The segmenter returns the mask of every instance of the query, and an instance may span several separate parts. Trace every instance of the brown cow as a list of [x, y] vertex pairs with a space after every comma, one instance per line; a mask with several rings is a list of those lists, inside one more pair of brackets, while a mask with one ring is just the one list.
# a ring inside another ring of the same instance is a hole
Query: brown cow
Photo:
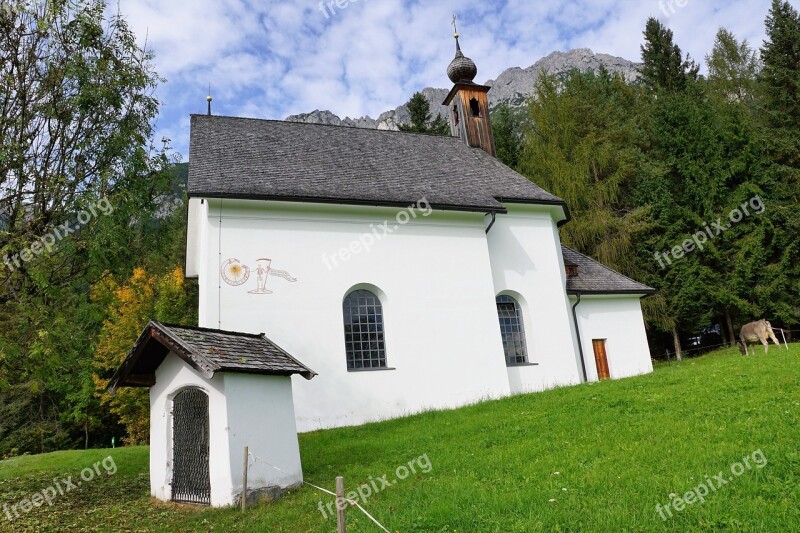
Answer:
[[[739, 337], [741, 342], [739, 348], [742, 355], [749, 355], [749, 344], [759, 342], [764, 346], [766, 354], [768, 351], [768, 338], [772, 340], [777, 346], [782, 346], [775, 336], [769, 321], [764, 319], [744, 325], [741, 329]], [[755, 355], [755, 349], [752, 354]]]

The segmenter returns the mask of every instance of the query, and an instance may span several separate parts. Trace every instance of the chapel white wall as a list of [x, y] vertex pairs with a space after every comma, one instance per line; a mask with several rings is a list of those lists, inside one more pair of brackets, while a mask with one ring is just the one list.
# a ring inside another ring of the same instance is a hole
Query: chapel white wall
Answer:
[[495, 295], [507, 294], [517, 299], [522, 309], [529, 361], [536, 366], [511, 366], [507, 370], [511, 392], [516, 393], [538, 391], [554, 387], [579, 383], [581, 379], [576, 341], [573, 332], [571, 312], [565, 290], [565, 273], [559, 237], [551, 208], [544, 206], [520, 206], [508, 205], [508, 214], [496, 216], [496, 221], [488, 235], [488, 244], [492, 267], [492, 273]]
[[[200, 326], [267, 334], [271, 339], [320, 374], [312, 381], [294, 377], [294, 395], [298, 430], [306, 431], [324, 427], [351, 425], [410, 414], [425, 409], [453, 407], [509, 394], [510, 390], [497, 320], [491, 263], [485, 235], [484, 214], [441, 212], [416, 217], [367, 250], [334, 264], [332, 255], [369, 234], [388, 219], [393, 227], [398, 209], [263, 202], [206, 200], [209, 205], [205, 243], [205, 266], [200, 275]], [[346, 366], [342, 312], [342, 300], [351, 287], [375, 286], [383, 299], [388, 366], [395, 370], [348, 372]], [[270, 277], [267, 285], [274, 293], [260, 296], [247, 292], [256, 286], [253, 274], [246, 287], [233, 287], [220, 281], [219, 266], [230, 257], [251, 265], [260, 257], [272, 258], [272, 268], [285, 270], [298, 279], [296, 283]]]

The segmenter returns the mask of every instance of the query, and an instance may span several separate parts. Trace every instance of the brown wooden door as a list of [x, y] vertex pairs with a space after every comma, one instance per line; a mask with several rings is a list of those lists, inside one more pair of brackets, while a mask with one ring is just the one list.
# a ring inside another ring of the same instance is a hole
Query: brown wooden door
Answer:
[[600, 380], [605, 380], [610, 379], [610, 375], [607, 358], [606, 347], [606, 339], [593, 339], [593, 346], [596, 363], [598, 378]]

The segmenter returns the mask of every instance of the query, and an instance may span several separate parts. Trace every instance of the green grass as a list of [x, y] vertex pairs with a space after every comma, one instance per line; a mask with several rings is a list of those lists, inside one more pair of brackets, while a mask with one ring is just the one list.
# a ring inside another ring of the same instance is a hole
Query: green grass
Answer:
[[[299, 436], [306, 480], [332, 489], [335, 476], [344, 475], [349, 489], [385, 474], [392, 480], [396, 468], [426, 453], [432, 466], [431, 472], [414, 474], [371, 497], [364, 506], [392, 532], [654, 531], [797, 531], [800, 520], [800, 345], [788, 351], [775, 349], [745, 358], [730, 349], [678, 364], [659, 365], [653, 374], [624, 380], [586, 385], [503, 399], [448, 412], [436, 412], [354, 428], [320, 431]], [[54, 476], [78, 475], [82, 469], [112, 453], [119, 470], [117, 474], [87, 483], [57, 499], [51, 507], [37, 508], [12, 523], [0, 514], [0, 531], [243, 531], [334, 532], [336, 519], [324, 519], [316, 504], [330, 499], [309, 486], [248, 511], [202, 509], [154, 502], [148, 497], [147, 448], [63, 452], [0, 462], [0, 503], [14, 503], [52, 484]], [[662, 522], [655, 505], [669, 503], [671, 493], [684, 494], [722, 470], [729, 478], [731, 466], [760, 449], [768, 461], [765, 467], [749, 469], [699, 502]], [[349, 530], [370, 532], [379, 530], [356, 510], [349, 510]]]

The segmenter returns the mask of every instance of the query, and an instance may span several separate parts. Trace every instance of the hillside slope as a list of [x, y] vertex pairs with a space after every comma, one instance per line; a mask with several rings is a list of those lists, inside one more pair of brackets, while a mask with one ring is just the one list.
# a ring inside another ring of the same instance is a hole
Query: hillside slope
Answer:
[[[800, 344], [788, 351], [775, 349], [746, 358], [731, 349], [669, 366], [660, 364], [653, 374], [624, 380], [585, 385], [493, 401], [453, 411], [435, 412], [359, 427], [314, 432], [300, 436], [306, 481], [332, 489], [335, 476], [343, 475], [349, 489], [385, 476], [390, 484], [361, 503], [392, 532], [661, 531], [702, 531], [713, 529], [740, 531], [796, 531], [800, 520], [800, 454], [797, 447], [797, 428], [800, 421]], [[92, 481], [56, 499], [51, 507], [36, 508], [12, 522], [0, 515], [0, 531], [59, 531], [68, 524], [72, 531], [230, 531], [331, 532], [336, 522], [319, 511], [331, 498], [307, 486], [277, 501], [247, 511], [202, 509], [149, 502], [147, 482], [147, 448], [54, 453], [0, 462], [0, 501], [10, 505], [52, 484], [54, 477], [77, 476], [82, 468], [109, 455], [115, 457], [118, 473]], [[718, 476], [725, 482], [698, 501], [680, 506], [670, 495], [685, 495]], [[349, 530], [363, 532], [379, 531], [357, 509], [348, 510]], [[416, 460], [417, 472], [400, 480], [400, 467]], [[662, 510], [672, 501], [669, 515]]]

